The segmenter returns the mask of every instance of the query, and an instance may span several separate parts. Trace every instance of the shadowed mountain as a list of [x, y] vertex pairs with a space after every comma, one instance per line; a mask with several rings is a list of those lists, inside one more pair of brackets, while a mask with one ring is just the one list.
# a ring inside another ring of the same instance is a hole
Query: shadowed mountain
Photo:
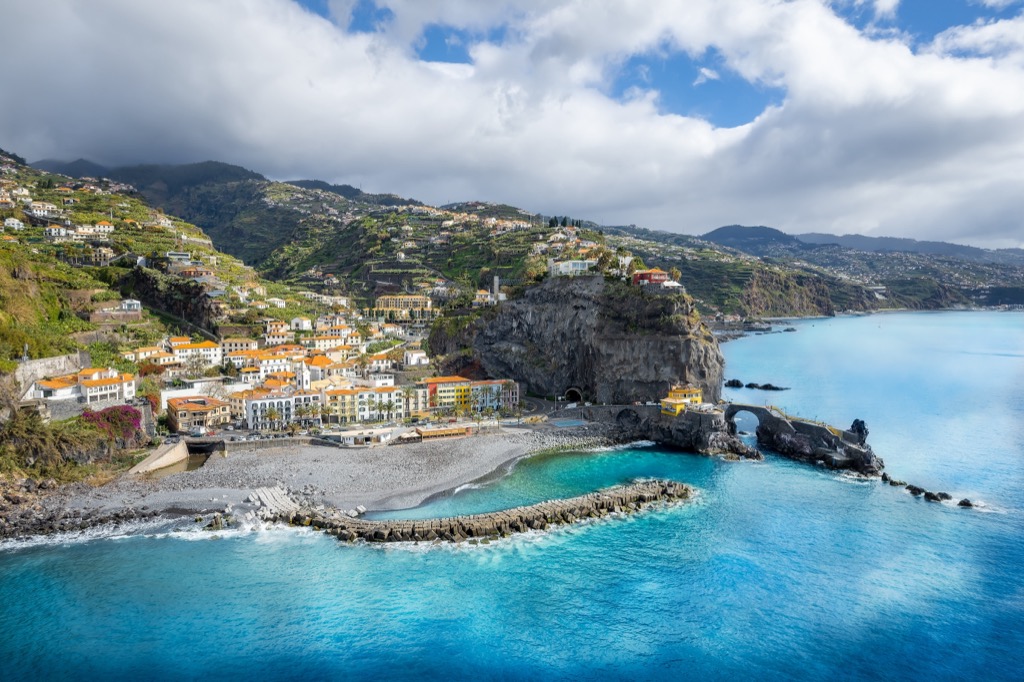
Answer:
[[1003, 249], [993, 250], [970, 246], [936, 241], [923, 241], [906, 238], [884, 237], [875, 237], [853, 234], [839, 236], [821, 233], [808, 233], [795, 236], [802, 242], [815, 245], [832, 244], [867, 252], [906, 252], [950, 257], [979, 262], [1024, 265], [1024, 249]]
[[701, 236], [703, 240], [758, 256], [768, 255], [772, 250], [776, 250], [780, 247], [791, 249], [800, 249], [805, 247], [804, 243], [792, 236], [784, 233], [777, 229], [763, 226], [749, 226], [733, 225], [718, 228]]
[[75, 178], [90, 177], [99, 178], [108, 176], [109, 169], [93, 162], [81, 158], [71, 162], [50, 159], [46, 159], [34, 162], [30, 166], [43, 171], [65, 175]]
[[306, 189], [330, 192], [353, 201], [382, 206], [415, 205], [423, 205], [419, 201], [403, 198], [397, 195], [388, 193], [382, 194], [365, 193], [360, 189], [347, 184], [337, 185], [318, 180], [295, 180], [286, 182], [291, 185]]

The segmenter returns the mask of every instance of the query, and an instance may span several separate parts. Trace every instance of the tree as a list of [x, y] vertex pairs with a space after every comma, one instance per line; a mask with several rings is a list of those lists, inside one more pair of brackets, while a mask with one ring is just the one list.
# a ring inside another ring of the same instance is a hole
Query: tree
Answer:
[[672, 267], [669, 271], [669, 275], [672, 280], [678, 282], [681, 277], [681, 271], [676, 267]]
[[617, 265], [617, 260], [610, 250], [603, 248], [598, 252], [597, 261], [597, 268], [603, 272], [610, 270]]
[[368, 369], [371, 363], [368, 356], [364, 353], [356, 358], [356, 363], [359, 368], [361, 373], [364, 378], [368, 375]]
[[184, 367], [186, 374], [189, 378], [195, 378], [203, 375], [206, 369], [206, 362], [200, 355], [192, 355], [184, 362]]
[[567, 217], [563, 217], [560, 224], [561, 224], [561, 227], [567, 227]]
[[271, 430], [276, 430], [278, 422], [281, 418], [281, 414], [276, 408], [272, 407], [266, 411], [266, 417], [269, 421], [271, 425]]
[[401, 387], [401, 390], [404, 402], [404, 411], [407, 416], [411, 416], [411, 402], [416, 393], [416, 391], [414, 387], [408, 385]]

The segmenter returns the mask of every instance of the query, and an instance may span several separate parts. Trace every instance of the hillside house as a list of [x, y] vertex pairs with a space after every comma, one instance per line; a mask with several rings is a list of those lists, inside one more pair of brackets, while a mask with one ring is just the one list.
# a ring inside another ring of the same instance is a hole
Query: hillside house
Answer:
[[632, 284], [635, 286], [660, 285], [670, 280], [668, 273], [658, 268], [652, 268], [652, 269], [637, 271], [632, 275]]
[[179, 432], [185, 432], [199, 428], [206, 429], [215, 428], [231, 421], [231, 408], [228, 402], [215, 398], [203, 396], [174, 397], [167, 400], [167, 408], [168, 424], [172, 431]]

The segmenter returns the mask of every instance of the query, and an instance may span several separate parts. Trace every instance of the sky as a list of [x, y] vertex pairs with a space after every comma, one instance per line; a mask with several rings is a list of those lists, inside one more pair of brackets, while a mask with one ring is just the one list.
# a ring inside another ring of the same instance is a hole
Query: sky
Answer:
[[770, 225], [790, 233], [831, 232], [937, 239], [990, 247], [1024, 247], [1024, 0], [240, 0], [89, 0], [5, 0], [0, 77], [0, 146], [32, 160], [85, 158], [108, 165], [219, 160], [244, 166], [274, 179], [314, 178], [412, 197], [434, 205], [471, 199], [507, 203], [540, 213], [697, 234], [725, 224]]

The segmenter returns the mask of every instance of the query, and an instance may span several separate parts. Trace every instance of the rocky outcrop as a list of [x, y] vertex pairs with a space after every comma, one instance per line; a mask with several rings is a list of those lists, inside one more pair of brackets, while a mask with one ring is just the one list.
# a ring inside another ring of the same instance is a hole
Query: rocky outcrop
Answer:
[[838, 435], [824, 425], [794, 419], [790, 420], [773, 416], [760, 419], [756, 433], [759, 443], [789, 458], [813, 464], [821, 464], [831, 469], [854, 471], [866, 476], [880, 476], [885, 463], [874, 454], [870, 446], [859, 439], [859, 435], [848, 431]]
[[167, 275], [148, 268], [135, 267], [118, 282], [118, 286], [148, 306], [175, 316], [211, 334], [216, 333], [219, 312], [201, 284], [191, 280]]
[[156, 510], [128, 508], [108, 512], [70, 508], [63, 505], [46, 504], [48, 496], [59, 495], [60, 485], [53, 479], [35, 480], [30, 478], [8, 481], [0, 478], [0, 540], [36, 535], [48, 535], [60, 532], [82, 531], [97, 526], [114, 525], [158, 516]]
[[584, 400], [613, 404], [626, 404], [661, 399], [673, 385], [690, 382], [703, 388], [705, 401], [719, 400], [724, 361], [715, 338], [702, 322], [692, 299], [684, 294], [648, 296], [639, 288], [596, 276], [569, 278], [553, 278], [527, 291], [522, 298], [504, 304], [492, 319], [479, 322], [472, 347], [475, 355], [490, 376], [511, 378], [524, 384], [528, 391], [542, 395], [563, 395], [570, 389], [577, 389]]
[[662, 415], [659, 409], [645, 407], [621, 408], [614, 418], [617, 439], [626, 442], [641, 440], [648, 440], [689, 452], [707, 455], [723, 455], [729, 458], [763, 459], [762, 455], [755, 449], [748, 446], [730, 432], [723, 411], [700, 412], [696, 411], [686, 411], [677, 416]]

